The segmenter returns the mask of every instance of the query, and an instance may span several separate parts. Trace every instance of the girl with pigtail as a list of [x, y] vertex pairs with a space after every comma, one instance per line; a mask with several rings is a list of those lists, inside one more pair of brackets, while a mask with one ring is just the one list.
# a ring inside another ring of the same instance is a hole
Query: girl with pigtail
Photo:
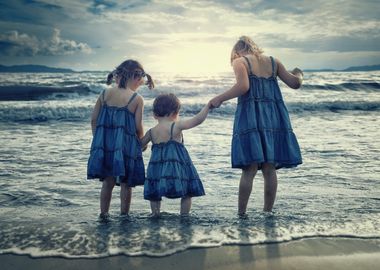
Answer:
[[154, 89], [154, 83], [150, 75], [146, 74], [141, 64], [134, 60], [127, 60], [122, 63], [112, 72], [107, 76], [107, 86], [115, 80], [115, 85], [107, 89], [102, 91], [96, 103], [92, 113], [91, 124], [93, 136], [87, 170], [87, 179], [98, 179], [103, 182], [100, 195], [100, 219], [107, 219], [113, 190], [115, 184], [120, 186], [121, 215], [128, 215], [130, 207], [133, 186], [144, 185], [145, 177], [145, 173], [140, 140], [144, 134], [142, 121], [144, 101], [142, 97], [136, 93], [138, 89], [144, 82], [150, 89]]

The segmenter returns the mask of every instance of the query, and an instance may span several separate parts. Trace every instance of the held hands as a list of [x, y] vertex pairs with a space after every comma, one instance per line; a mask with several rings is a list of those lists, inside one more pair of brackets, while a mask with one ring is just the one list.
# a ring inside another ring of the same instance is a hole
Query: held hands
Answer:
[[222, 101], [220, 101], [218, 97], [215, 97], [211, 99], [208, 104], [210, 109], [219, 108], [222, 103]]

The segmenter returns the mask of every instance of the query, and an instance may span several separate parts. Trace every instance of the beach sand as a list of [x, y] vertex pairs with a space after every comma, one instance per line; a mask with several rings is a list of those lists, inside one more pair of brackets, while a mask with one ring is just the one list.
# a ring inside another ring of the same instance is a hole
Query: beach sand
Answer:
[[380, 262], [380, 239], [327, 238], [311, 238], [278, 244], [249, 245], [239, 246], [235, 245], [212, 248], [196, 248], [164, 257], [149, 257], [145, 256], [131, 257], [121, 255], [95, 259], [67, 259], [58, 257], [40, 258], [34, 258], [24, 255], [0, 254], [0, 268], [9, 270], [24, 269], [36, 270], [41, 269], [52, 269], [56, 270], [67, 269], [95, 269], [140, 269], [144, 270], [151, 269], [169, 270], [174, 269], [182, 270], [215, 269], [222, 270], [231, 269], [235, 270], [244, 269], [327, 269], [331, 270], [338, 269], [350, 270], [378, 269]]

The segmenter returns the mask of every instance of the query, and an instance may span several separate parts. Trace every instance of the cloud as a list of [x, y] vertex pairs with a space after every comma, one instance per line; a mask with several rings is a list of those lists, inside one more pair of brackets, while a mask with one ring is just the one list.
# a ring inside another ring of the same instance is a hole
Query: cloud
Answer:
[[126, 1], [122, 1], [100, 0], [92, 0], [94, 1], [90, 4], [92, 5], [87, 8], [87, 11], [96, 15], [101, 15], [109, 11], [115, 10], [119, 10], [123, 12], [135, 9], [140, 7], [144, 7], [146, 5], [150, 3], [150, 1], [148, 0], [141, 1], [141, 0]]
[[274, 36], [273, 34], [261, 36], [266, 41], [265, 45], [274, 48], [293, 48], [305, 52], [354, 52], [359, 51], [366, 52], [364, 51], [371, 52], [380, 51], [380, 37], [378, 36], [365, 35], [361, 36], [317, 36], [302, 40], [291, 39], [285, 35], [278, 35]]
[[25, 0], [23, 4], [35, 5], [36, 6], [50, 10], [61, 9], [62, 9], [62, 7], [58, 5], [53, 4], [48, 2], [47, 3], [42, 1], [30, 0], [26, 1]]
[[[237, 38], [241, 35], [250, 35], [265, 52], [275, 54], [288, 50], [294, 55], [283, 53], [289, 59], [300, 53], [307, 55], [335, 55], [329, 53], [362, 52], [366, 55], [380, 51], [380, 23], [378, 9], [378, 1], [371, 0], [357, 1], [353, 0], [337, 1], [316, 0], [312, 1], [296, 0], [292, 1], [282, 0], [179, 0], [175, 1], [159, 0], [85, 0], [77, 1], [67, 0], [61, 1], [37, 0], [0, 1], [0, 60], [10, 62], [21, 61], [23, 56], [36, 56], [33, 61], [50, 61], [54, 63], [63, 58], [68, 61], [88, 63], [93, 60], [108, 66], [118, 62], [121, 56], [133, 57], [160, 65], [163, 61], [175, 64], [178, 59], [195, 63], [198, 58], [212, 59], [213, 63], [222, 66]], [[64, 38], [57, 29], [51, 34], [52, 28], [62, 29]], [[57, 55], [65, 55], [65, 57], [44, 57]], [[96, 57], [88, 54], [96, 50]], [[217, 59], [217, 53], [221, 59]]]
[[53, 34], [51, 38], [47, 40], [42, 40], [24, 33], [18, 33], [18, 31], [10, 31], [0, 35], [0, 54], [11, 56], [34, 56], [38, 55], [43, 56], [47, 56], [68, 55], [76, 53], [84, 53], [88, 54], [92, 52], [91, 47], [85, 43], [77, 42], [73, 40], [66, 40], [61, 38], [59, 29], [54, 29]]
[[116, 7], [117, 4], [113, 2], [109, 1], [99, 0], [95, 0], [94, 2], [93, 0], [92, 6], [88, 8], [88, 11], [94, 14], [100, 14], [104, 12], [106, 10], [112, 9], [112, 8]]

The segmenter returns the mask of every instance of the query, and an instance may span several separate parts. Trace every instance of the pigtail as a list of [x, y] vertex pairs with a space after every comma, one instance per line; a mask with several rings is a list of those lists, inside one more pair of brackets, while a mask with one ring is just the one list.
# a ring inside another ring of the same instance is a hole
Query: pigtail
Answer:
[[146, 85], [147, 85], [149, 89], [153, 89], [155, 87], [154, 82], [152, 78], [149, 74], [146, 74], [147, 80]]
[[128, 77], [126, 76], [121, 76], [119, 83], [119, 88], [124, 88], [122, 89], [126, 88], [127, 84]]
[[113, 72], [112, 72], [108, 74], [106, 84], [109, 85], [112, 83], [112, 80], [114, 76]]

